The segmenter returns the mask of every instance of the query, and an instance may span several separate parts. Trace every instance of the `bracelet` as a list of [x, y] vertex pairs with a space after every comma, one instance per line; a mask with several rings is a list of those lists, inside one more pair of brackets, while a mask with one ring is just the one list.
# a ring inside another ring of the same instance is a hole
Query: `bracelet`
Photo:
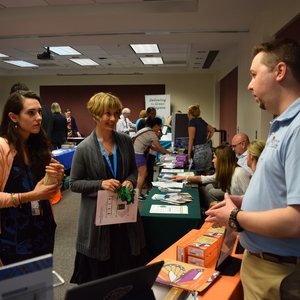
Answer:
[[21, 193], [18, 193], [18, 195], [19, 207], [22, 208], [21, 195]]
[[11, 193], [10, 196], [11, 196], [11, 200], [14, 206], [14, 207], [18, 207], [19, 205], [17, 203], [15, 198], [15, 194], [13, 193]]

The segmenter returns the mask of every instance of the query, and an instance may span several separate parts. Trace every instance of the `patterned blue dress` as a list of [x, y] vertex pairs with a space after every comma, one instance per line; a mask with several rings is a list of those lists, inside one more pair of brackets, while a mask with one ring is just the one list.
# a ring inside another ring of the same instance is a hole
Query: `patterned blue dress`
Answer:
[[[53, 253], [54, 245], [54, 239], [56, 224], [53, 217], [51, 205], [49, 200], [39, 200], [40, 215], [32, 215], [31, 202], [22, 204], [22, 206], [17, 208], [12, 207], [6, 208], [0, 209], [1, 217], [0, 251], [0, 257], [4, 265], [17, 262], [49, 253]], [[20, 167], [18, 156], [15, 156], [8, 180], [5, 187], [4, 192], [13, 193], [21, 193], [33, 190], [36, 184], [33, 179], [31, 171], [29, 167], [23, 168]]]

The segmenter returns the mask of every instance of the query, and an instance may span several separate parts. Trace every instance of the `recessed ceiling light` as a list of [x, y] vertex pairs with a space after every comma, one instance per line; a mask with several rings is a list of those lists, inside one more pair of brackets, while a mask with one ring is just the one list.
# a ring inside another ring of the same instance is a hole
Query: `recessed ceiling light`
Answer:
[[159, 49], [157, 44], [130, 44], [131, 48], [136, 52], [134, 53], [160, 53]]
[[99, 65], [98, 63], [90, 59], [69, 59], [72, 61], [77, 64], [81, 65], [82, 66], [94, 66]]
[[8, 57], [10, 56], [0, 53], [0, 57]]
[[[59, 55], [82, 55], [81, 53], [69, 46], [55, 46], [53, 47], [49, 47], [49, 48], [50, 51], [55, 53]], [[48, 47], [43, 47], [47, 49]]]
[[21, 60], [3, 60], [3, 62], [7, 63], [21, 67], [39, 67], [38, 65], [34, 64]]
[[154, 65], [163, 64], [163, 61], [161, 57], [140, 57], [140, 58], [145, 65], [148, 64]]

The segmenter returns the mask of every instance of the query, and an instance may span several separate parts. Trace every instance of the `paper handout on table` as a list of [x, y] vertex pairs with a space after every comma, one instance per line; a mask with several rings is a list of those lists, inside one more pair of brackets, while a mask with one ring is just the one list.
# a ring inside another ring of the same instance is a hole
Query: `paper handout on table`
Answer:
[[150, 211], [149, 211], [150, 213], [165, 214], [188, 214], [188, 207], [186, 206], [181, 206], [163, 205], [151, 205]]
[[177, 286], [186, 290], [202, 292], [205, 289], [212, 283], [219, 274], [219, 272], [212, 269], [208, 269], [194, 265], [185, 263], [170, 259], [165, 259], [164, 264], [155, 282], [165, 285]]
[[95, 225], [99, 226], [106, 225], [124, 223], [136, 222], [137, 215], [137, 211], [138, 199], [137, 193], [135, 193], [134, 198], [134, 203], [128, 204], [117, 197], [117, 193], [112, 192], [104, 190], [99, 190], [98, 192], [96, 214], [95, 221]]
[[184, 169], [163, 169], [162, 168], [161, 173], [172, 173], [176, 174], [179, 173], [184, 172]]
[[178, 182], [174, 181], [170, 182], [156, 181], [157, 182], [152, 182], [152, 185], [155, 187], [159, 187], [174, 188], [178, 188], [182, 189], [183, 188], [183, 184], [182, 182]]

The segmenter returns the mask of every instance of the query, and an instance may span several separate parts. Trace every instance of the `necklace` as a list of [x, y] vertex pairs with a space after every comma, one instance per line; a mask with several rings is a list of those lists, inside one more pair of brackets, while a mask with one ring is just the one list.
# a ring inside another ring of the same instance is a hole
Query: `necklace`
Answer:
[[102, 144], [107, 152], [109, 156], [113, 154], [112, 149], [113, 151], [113, 146], [110, 151], [102, 142]]

